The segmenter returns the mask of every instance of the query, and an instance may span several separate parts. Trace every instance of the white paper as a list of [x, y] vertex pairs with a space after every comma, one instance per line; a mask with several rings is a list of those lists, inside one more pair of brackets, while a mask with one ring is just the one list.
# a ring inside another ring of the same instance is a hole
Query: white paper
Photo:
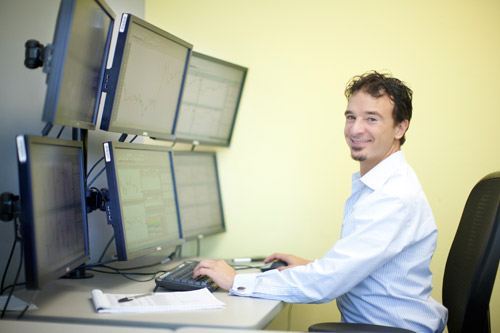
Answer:
[[96, 311], [100, 313], [135, 313], [158, 312], [167, 312], [186, 311], [223, 308], [225, 304], [216, 298], [207, 288], [198, 290], [179, 292], [163, 292], [155, 293], [149, 296], [140, 297], [129, 301], [120, 303], [118, 300], [125, 297], [133, 297], [135, 294], [106, 294], [99, 290], [93, 290], [91, 293]]
[[95, 289], [91, 291], [92, 299], [95, 307], [98, 312], [103, 309], [110, 308], [111, 306], [110, 302], [107, 299], [107, 298], [101, 290]]

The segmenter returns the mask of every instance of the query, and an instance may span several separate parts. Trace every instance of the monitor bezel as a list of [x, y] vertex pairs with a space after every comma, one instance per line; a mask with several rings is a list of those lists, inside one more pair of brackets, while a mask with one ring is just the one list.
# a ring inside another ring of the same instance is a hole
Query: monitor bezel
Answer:
[[[83, 142], [27, 135], [20, 135], [16, 137], [18, 164], [19, 183], [21, 202], [21, 224], [22, 244], [24, 251], [26, 285], [27, 289], [39, 289], [51, 281], [59, 278], [75, 269], [90, 260], [89, 249], [88, 221], [86, 211], [86, 194], [85, 181], [83, 172], [84, 164], [84, 149]], [[31, 155], [31, 145], [38, 144], [54, 146], [69, 147], [79, 149], [79, 153], [82, 221], [84, 240], [84, 253], [76, 259], [70, 262], [66, 263], [56, 270], [49, 272], [40, 272], [38, 265], [36, 237], [36, 223], [34, 213], [32, 186], [33, 161]]]
[[91, 122], [61, 118], [58, 111], [58, 107], [61, 90], [62, 81], [68, 50], [68, 45], [71, 34], [71, 30], [73, 22], [74, 12], [77, 0], [61, 0], [54, 34], [53, 43], [51, 47], [53, 49], [46, 81], [47, 83], [46, 95], [42, 117], [42, 121], [52, 124], [67, 126], [91, 130], [95, 129], [96, 125], [105, 72], [109, 54], [114, 23], [115, 19], [115, 15], [111, 8], [102, 0], [93, 0], [110, 19], [106, 41], [99, 77], [97, 84], [96, 98]]
[[[106, 85], [104, 89], [106, 93], [101, 120], [100, 129], [111, 132], [138, 135], [167, 140], [172, 140], [178, 112], [180, 108], [189, 62], [191, 56], [193, 45], [145, 21], [130, 13], [123, 13], [121, 20], [120, 27], [115, 48], [112, 67], [108, 71]], [[132, 24], [136, 24], [186, 48], [186, 56], [178, 99], [171, 128], [163, 132], [145, 129], [117, 126], [112, 123], [113, 112], [119, 112], [116, 107], [116, 97], [118, 86], [121, 85], [121, 76], [124, 57], [124, 53], [129, 37], [128, 33], [129, 29]]]
[[[218, 201], [221, 214], [221, 223], [216, 227], [212, 227], [203, 229], [199, 232], [194, 234], [185, 235], [183, 227], [183, 220], [180, 205], [178, 211], [181, 226], [182, 238], [186, 240], [186, 241], [203, 238], [203, 237], [222, 233], [226, 232], [226, 228], [225, 217], [223, 206], [222, 193], [220, 183], [220, 179], [218, 167], [217, 156], [215, 152], [197, 151], [174, 151], [172, 155], [173, 155], [173, 166], [174, 178], [178, 179], [175, 177], [176, 167], [175, 160], [176, 156], [185, 156], [183, 155], [191, 156], [204, 155], [212, 157], [214, 169], [215, 169], [216, 182], [218, 195]], [[179, 187], [177, 182], [176, 187], [177, 192], [179, 192]]]
[[[191, 136], [184, 134], [180, 134], [176, 133], [178, 120], [181, 115], [181, 108], [179, 108], [179, 113], [176, 120], [174, 132], [175, 141], [194, 144], [194, 143], [213, 146], [229, 147], [231, 143], [237, 118], [239, 111], [244, 88], [248, 72], [248, 68], [237, 64], [233, 63], [198, 52], [193, 51], [191, 57], [195, 57], [239, 70], [243, 72], [242, 82], [239, 88], [239, 92], [235, 109], [233, 115], [231, 127], [228, 138], [223, 141], [221, 140], [213, 140], [202, 137]], [[189, 68], [186, 74], [186, 80], [189, 73]], [[181, 101], [181, 107], [182, 105], [182, 99]]]
[[[127, 261], [149, 255], [153, 255], [158, 253], [158, 246], [162, 246], [162, 250], [171, 247], [183, 244], [183, 240], [181, 237], [181, 226], [179, 218], [178, 201], [173, 172], [172, 156], [171, 151], [168, 147], [156, 145], [138, 144], [119, 142], [113, 142], [109, 141], [103, 143], [105, 161], [109, 195], [108, 211], [107, 213], [108, 221], [113, 227], [117, 260], [122, 261]], [[127, 251], [124, 231], [123, 218], [123, 213], [121, 203], [116, 169], [114, 159], [115, 149], [145, 150], [163, 152], [168, 155], [169, 164], [171, 169], [171, 173], [176, 211], [177, 225], [178, 235], [176, 240], [170, 240], [141, 250], [130, 253]]]

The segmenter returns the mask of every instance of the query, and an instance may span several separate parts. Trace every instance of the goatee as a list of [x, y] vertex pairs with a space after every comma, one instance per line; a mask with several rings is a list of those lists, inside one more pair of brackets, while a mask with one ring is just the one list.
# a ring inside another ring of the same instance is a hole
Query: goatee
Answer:
[[360, 162], [364, 161], [368, 158], [364, 155], [356, 155], [353, 153], [351, 153], [351, 156], [353, 160]]

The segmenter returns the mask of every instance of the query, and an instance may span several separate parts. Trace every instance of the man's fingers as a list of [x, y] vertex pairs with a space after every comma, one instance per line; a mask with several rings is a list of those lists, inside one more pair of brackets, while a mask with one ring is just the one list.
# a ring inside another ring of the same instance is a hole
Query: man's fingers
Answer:
[[276, 259], [279, 259], [280, 253], [274, 253], [265, 258], [264, 262], [267, 263]]
[[196, 277], [202, 275], [206, 275], [207, 270], [211, 269], [213, 266], [213, 261], [211, 260], [203, 260], [197, 265], [193, 271], [193, 276]]
[[199, 276], [207, 275], [208, 270], [210, 270], [207, 268], [202, 267], [198, 268], [193, 271], [193, 275], [195, 278]]

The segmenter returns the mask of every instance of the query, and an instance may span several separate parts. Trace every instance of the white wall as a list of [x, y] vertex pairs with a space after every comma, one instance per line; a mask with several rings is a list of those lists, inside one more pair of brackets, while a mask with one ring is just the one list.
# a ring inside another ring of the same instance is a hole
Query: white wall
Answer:
[[[499, 132], [500, 112], [497, 100], [500, 74], [500, 2], [496, 0], [467, 1], [327, 0], [146, 0], [146, 20], [192, 43], [195, 50], [250, 67], [231, 147], [220, 151], [220, 170], [228, 233], [203, 241], [202, 254], [215, 257], [266, 254], [275, 251], [287, 251], [308, 257], [319, 257], [336, 241], [341, 226], [343, 205], [350, 192], [350, 176], [358, 167], [350, 158], [343, 136], [345, 102], [344, 86], [352, 76], [370, 70], [389, 71], [409, 84], [414, 91], [414, 113], [403, 151], [419, 177], [435, 214], [439, 232], [437, 249], [432, 262], [434, 297], [440, 301], [445, 261], [467, 197], [474, 184], [489, 172], [500, 170]], [[297, 305], [292, 310], [292, 329], [304, 330], [309, 322], [336, 319], [335, 304], [329, 306]], [[499, 327], [500, 289], [497, 284], [491, 300], [493, 328]]]

